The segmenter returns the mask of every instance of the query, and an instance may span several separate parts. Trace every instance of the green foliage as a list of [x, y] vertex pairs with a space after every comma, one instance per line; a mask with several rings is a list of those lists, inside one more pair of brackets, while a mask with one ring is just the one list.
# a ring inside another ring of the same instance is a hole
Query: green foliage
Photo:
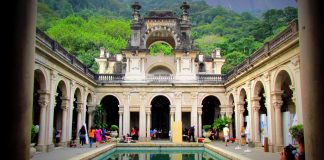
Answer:
[[[130, 20], [132, 12], [130, 5], [134, 1], [128, 0], [119, 1], [117, 0], [38, 0], [37, 27], [47, 32], [51, 38], [57, 41], [68, 51], [76, 56], [82, 62], [95, 72], [99, 68], [93, 59], [99, 56], [99, 48], [104, 47], [110, 52], [114, 54], [118, 53], [125, 47], [130, 36]], [[297, 18], [297, 9], [292, 7], [287, 7], [283, 9], [272, 9], [263, 13], [260, 19], [253, 16], [249, 13], [245, 12], [239, 14], [221, 7], [211, 7], [204, 1], [189, 1], [190, 7], [189, 13], [192, 26], [192, 37], [195, 45], [203, 54], [208, 55], [216, 48], [221, 48], [221, 54], [226, 60], [221, 73], [225, 73], [229, 71], [266, 42], [273, 38], [276, 34], [283, 30], [293, 19]], [[161, 10], [165, 9], [176, 11], [179, 17], [181, 13], [179, 6], [183, 0], [166, 0], [162, 1], [150, 0], [144, 0], [140, 2], [142, 6], [141, 16], [147, 11], [156, 9]], [[150, 54], [155, 54], [160, 51], [167, 55], [171, 55], [171, 50], [162, 45], [151, 47]]]
[[32, 124], [31, 129], [31, 141], [33, 141], [37, 133], [36, 132], [36, 128], [34, 124]]
[[94, 112], [93, 111], [94, 121], [93, 119], [94, 125], [93, 123], [94, 128], [108, 128], [108, 125], [107, 124], [103, 122], [103, 118], [106, 114], [106, 112], [103, 106], [101, 105], [97, 105]]
[[126, 47], [127, 40], [130, 35], [129, 21], [120, 19], [109, 19], [102, 17], [90, 17], [87, 19], [77, 16], [69, 16], [65, 18], [54, 22], [53, 22], [51, 27], [46, 31], [48, 35], [58, 42], [60, 44], [69, 52], [75, 55], [80, 61], [93, 70], [96, 71], [95, 60], [94, 58], [99, 56], [99, 47], [105, 47], [107, 51], [113, 54], [120, 53], [120, 50]]
[[215, 129], [219, 131], [222, 131], [226, 124], [230, 124], [231, 123], [231, 119], [227, 117], [222, 117], [224, 118], [215, 118], [214, 121], [213, 125], [213, 129]]
[[297, 139], [299, 137], [297, 136], [303, 135], [303, 125], [301, 124], [297, 125], [295, 125], [290, 127], [289, 130], [290, 134], [291, 134], [293, 139]]
[[211, 127], [211, 125], [203, 125], [203, 128], [206, 133]]
[[111, 125], [110, 130], [112, 131], [116, 131], [120, 128], [116, 125]]
[[148, 48], [150, 49], [150, 54], [152, 55], [156, 55], [156, 54], [161, 52], [165, 55], [171, 55], [172, 53], [172, 49], [168, 44], [162, 43], [156, 43], [150, 46], [152, 47]]

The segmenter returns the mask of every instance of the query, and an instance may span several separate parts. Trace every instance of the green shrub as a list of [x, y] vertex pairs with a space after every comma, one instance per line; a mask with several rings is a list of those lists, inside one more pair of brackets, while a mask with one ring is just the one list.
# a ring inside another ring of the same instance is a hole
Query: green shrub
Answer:
[[296, 140], [299, 135], [303, 134], [303, 125], [301, 124], [297, 125], [294, 125], [289, 128], [289, 131], [292, 136], [292, 138]]
[[213, 128], [219, 131], [222, 131], [226, 124], [230, 124], [231, 123], [231, 119], [227, 118], [228, 117], [225, 117], [221, 118], [215, 118], [213, 125]]
[[203, 125], [203, 128], [206, 133], [211, 127], [211, 125]]
[[31, 143], [33, 141], [36, 135], [36, 130], [35, 125], [32, 124], [31, 129]]
[[110, 130], [113, 131], [117, 131], [119, 127], [116, 125], [111, 125]]

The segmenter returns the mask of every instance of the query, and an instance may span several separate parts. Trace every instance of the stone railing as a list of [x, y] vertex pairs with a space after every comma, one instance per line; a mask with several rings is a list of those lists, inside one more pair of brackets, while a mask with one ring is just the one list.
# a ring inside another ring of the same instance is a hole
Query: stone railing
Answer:
[[96, 75], [96, 74], [91, 71], [88, 67], [83, 64], [73, 55], [69, 53], [55, 41], [53, 40], [40, 30], [38, 29], [36, 29], [36, 41], [37, 41], [52, 51], [51, 53], [59, 57], [72, 66], [76, 69], [80, 71], [93, 80], [95, 79]]
[[223, 75], [219, 74], [209, 74], [199, 73], [201, 74], [196, 74], [197, 81], [200, 82], [204, 82], [202, 83], [209, 82], [215, 83], [219, 84], [222, 84], [224, 82], [224, 78]]
[[162, 83], [166, 82], [170, 82], [174, 80], [174, 75], [172, 74], [150, 74], [146, 75], [146, 81], [151, 82]]
[[125, 74], [97, 74], [96, 79], [98, 83], [106, 83], [120, 81], [124, 81]]
[[271, 51], [272, 51], [277, 47], [281, 45], [284, 42], [288, 40], [295, 35], [298, 34], [298, 22], [297, 20], [293, 20], [286, 29], [273, 38], [272, 40], [266, 43], [260, 48], [253, 53], [242, 62], [235, 67], [229, 72], [225, 75], [224, 76], [225, 81], [228, 81], [233, 78], [237, 75], [246, 70], [258, 61], [263, 59], [271, 55]]

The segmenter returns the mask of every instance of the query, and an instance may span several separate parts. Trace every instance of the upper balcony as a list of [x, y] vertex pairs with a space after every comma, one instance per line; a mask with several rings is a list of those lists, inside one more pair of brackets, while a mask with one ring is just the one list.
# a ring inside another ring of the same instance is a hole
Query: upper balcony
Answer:
[[[196, 80], [194, 81], [178, 80], [177, 81], [174, 74], [147, 74], [144, 80], [140, 81], [136, 81], [136, 82], [143, 83], [186, 83], [206, 83], [223, 84], [225, 79], [224, 80], [224, 75], [216, 74], [207, 74], [199, 73], [201, 74], [196, 74]], [[96, 81], [99, 83], [127, 83], [130, 81], [125, 81], [125, 74], [97, 74], [96, 77]]]

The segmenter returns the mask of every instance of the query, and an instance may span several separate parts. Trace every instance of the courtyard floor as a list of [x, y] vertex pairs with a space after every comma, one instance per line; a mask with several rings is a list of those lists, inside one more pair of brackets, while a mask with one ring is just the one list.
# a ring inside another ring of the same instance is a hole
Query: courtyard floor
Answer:
[[[275, 153], [265, 152], [264, 153], [263, 148], [255, 147], [257, 148], [247, 148], [247, 146], [247, 145], [243, 147], [240, 149], [235, 149], [236, 146], [237, 148], [237, 144], [233, 143], [228, 143], [230, 144], [226, 147], [224, 143], [225, 142], [215, 141], [217, 142], [214, 141], [210, 143], [212, 147], [217, 149], [219, 151], [226, 153], [230, 155], [234, 155], [237, 157], [242, 157], [238, 159], [243, 159], [260, 160], [258, 159], [267, 160], [278, 160], [279, 158], [279, 153]], [[43, 152], [45, 153], [36, 152], [31, 159], [32, 160], [59, 160], [76, 159], [80, 159], [77, 157], [82, 154], [87, 153], [91, 154], [91, 152], [95, 152], [100, 149], [108, 147], [112, 145], [112, 143], [103, 143], [105, 144], [101, 144], [97, 149], [94, 144], [93, 146], [95, 147], [90, 148], [89, 145], [84, 145], [83, 147], [79, 148], [73, 148], [67, 147], [65, 148], [61, 147], [57, 147], [51, 152]], [[150, 142], [140, 142], [136, 143], [136, 144], [145, 146], [154, 143], [170, 144], [170, 145], [174, 144], [168, 141], [154, 141]], [[188, 145], [192, 145], [196, 142], [187, 143], [189, 142], [184, 142], [183, 144], [187, 146]], [[245, 153], [246, 149], [248, 149], [252, 152], [246, 152]]]

